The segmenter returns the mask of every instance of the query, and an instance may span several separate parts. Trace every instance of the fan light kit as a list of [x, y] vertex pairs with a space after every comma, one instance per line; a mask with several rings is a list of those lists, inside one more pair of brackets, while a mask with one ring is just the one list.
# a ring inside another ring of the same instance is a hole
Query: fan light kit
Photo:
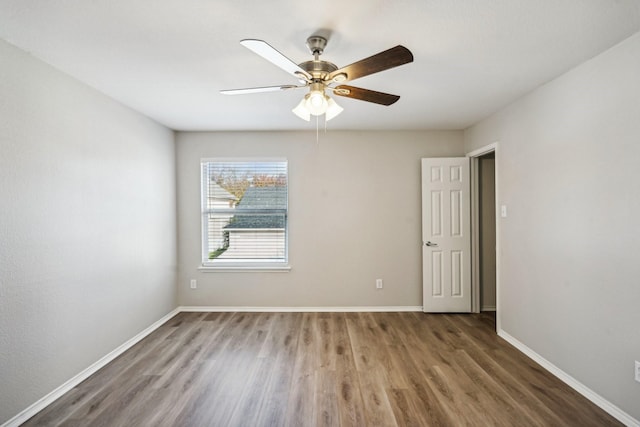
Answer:
[[304, 120], [309, 121], [311, 116], [318, 116], [325, 115], [325, 120], [331, 120], [344, 110], [325, 91], [329, 91], [336, 95], [388, 106], [396, 102], [400, 96], [339, 84], [402, 65], [413, 61], [413, 56], [408, 49], [400, 45], [361, 60], [340, 69], [330, 62], [319, 59], [327, 43], [327, 39], [321, 36], [314, 35], [307, 39], [307, 45], [315, 59], [298, 64], [295, 63], [264, 41], [253, 39], [245, 39], [239, 43], [286, 71], [298, 79], [301, 85], [286, 85], [250, 88], [225, 90], [219, 91], [223, 94], [230, 95], [279, 91], [300, 88], [309, 88], [309, 92], [292, 111], [297, 116]]
[[326, 113], [326, 120], [328, 121], [340, 114], [343, 110], [334, 100], [325, 94], [324, 87], [321, 83], [312, 83], [310, 92], [308, 93], [292, 111], [296, 115], [302, 119], [309, 121], [310, 119], [310, 115], [319, 116]]

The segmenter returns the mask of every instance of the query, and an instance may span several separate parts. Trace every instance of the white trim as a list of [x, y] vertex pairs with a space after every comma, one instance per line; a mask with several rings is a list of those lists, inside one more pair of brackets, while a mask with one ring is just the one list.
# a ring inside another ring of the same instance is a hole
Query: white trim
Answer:
[[481, 309], [481, 311], [489, 311], [494, 312], [496, 311], [496, 307], [494, 306], [482, 306]]
[[466, 154], [466, 157], [479, 157], [485, 154], [487, 154], [491, 152], [497, 151], [498, 146], [498, 142], [493, 142], [495, 143], [492, 143], [477, 149]]
[[227, 162], [232, 163], [258, 163], [281, 162], [288, 162], [287, 157], [253, 157], [250, 156], [246, 157], [205, 157], [200, 159], [200, 163], [211, 162], [219, 162], [223, 163]]
[[267, 307], [245, 306], [182, 306], [177, 309], [183, 312], [422, 312], [422, 306], [359, 306], [337, 307]]
[[4, 423], [0, 427], [18, 427], [39, 412], [92, 375], [143, 339], [180, 312], [178, 307], [166, 315], [97, 361], [28, 407]]
[[501, 330], [501, 288], [501, 233], [499, 208], [501, 201], [499, 189], [500, 188], [499, 183], [500, 159], [499, 152], [500, 154], [499, 142], [494, 143], [489, 145], [495, 145], [495, 161], [494, 168], [495, 190], [495, 201], [496, 205], [495, 209], [496, 215], [496, 222], [495, 227], [496, 237], [495, 241], [496, 259], [496, 332]]
[[207, 273], [222, 272], [230, 272], [234, 273], [241, 272], [288, 272], [292, 269], [290, 265], [279, 265], [269, 264], [264, 266], [256, 265], [234, 265], [236, 266], [230, 265], [227, 266], [223, 265], [212, 266], [208, 265], [199, 267], [196, 269], [201, 272]]
[[640, 427], [640, 421], [634, 418], [565, 372], [521, 342], [503, 330], [498, 330], [498, 335], [541, 366], [562, 381], [625, 425], [629, 427]]

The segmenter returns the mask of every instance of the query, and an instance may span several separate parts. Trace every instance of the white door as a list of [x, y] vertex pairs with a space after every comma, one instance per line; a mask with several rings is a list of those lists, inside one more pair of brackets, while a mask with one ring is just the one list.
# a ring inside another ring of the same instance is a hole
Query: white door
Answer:
[[469, 158], [422, 158], [422, 217], [423, 259], [423, 312], [471, 312], [470, 239], [470, 193]]

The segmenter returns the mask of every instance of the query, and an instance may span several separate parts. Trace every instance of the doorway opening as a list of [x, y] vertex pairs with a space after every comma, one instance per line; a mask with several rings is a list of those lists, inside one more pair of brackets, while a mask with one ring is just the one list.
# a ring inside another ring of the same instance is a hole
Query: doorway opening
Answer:
[[494, 143], [468, 154], [471, 165], [471, 214], [472, 236], [472, 312], [496, 312], [496, 329], [499, 330], [499, 292], [498, 245], [497, 196], [497, 170], [496, 165], [497, 143]]
[[496, 221], [495, 202], [495, 153], [491, 152], [478, 158], [479, 196], [478, 222], [479, 226], [479, 284], [480, 290], [479, 295], [480, 311], [496, 311], [496, 257], [495, 246], [496, 240], [495, 225]]

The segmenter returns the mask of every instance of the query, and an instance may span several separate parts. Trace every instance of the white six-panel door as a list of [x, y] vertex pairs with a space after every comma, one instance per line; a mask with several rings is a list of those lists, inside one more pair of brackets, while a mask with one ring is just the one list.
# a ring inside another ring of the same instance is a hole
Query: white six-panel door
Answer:
[[470, 215], [470, 171], [468, 158], [422, 158], [422, 194], [423, 312], [471, 312]]

